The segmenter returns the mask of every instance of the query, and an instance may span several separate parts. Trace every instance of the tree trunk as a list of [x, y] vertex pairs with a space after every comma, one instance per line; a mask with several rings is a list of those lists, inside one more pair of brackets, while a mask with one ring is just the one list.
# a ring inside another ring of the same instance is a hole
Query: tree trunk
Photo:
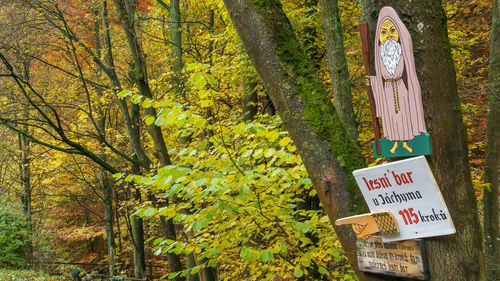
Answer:
[[183, 90], [182, 71], [183, 66], [182, 57], [182, 30], [181, 19], [180, 4], [180, 0], [171, 0], [169, 12], [171, 24], [171, 40], [172, 44], [171, 48], [173, 60], [172, 68], [174, 73], [173, 82], [175, 88], [175, 92], [178, 97], [184, 96]]
[[[124, 0], [114, 0], [117, 12], [128, 41], [129, 49], [134, 61], [134, 65], [129, 74], [136, 84], [141, 95], [147, 98], [153, 98], [151, 90], [148, 83], [147, 72], [145, 57], [142, 48], [142, 43], [136, 33], [135, 20], [135, 2]], [[161, 129], [161, 128], [151, 123], [147, 128], [153, 142], [153, 148], [156, 156], [162, 166], [172, 165]], [[175, 272], [182, 271], [182, 268], [179, 256], [173, 253], [167, 253], [169, 260], [175, 260], [175, 262], [169, 263], [170, 272]], [[152, 107], [143, 109], [147, 115], [156, 117], [156, 109]], [[176, 237], [175, 231], [172, 233], [164, 233], [164, 236]], [[167, 224], [173, 224], [172, 220], [167, 220]], [[175, 229], [172, 226], [164, 229], [167, 230]], [[165, 217], [160, 216], [161, 221], [165, 220]], [[180, 66], [182, 69], [182, 62]], [[138, 121], [136, 126], [138, 127]]]
[[358, 132], [352, 103], [352, 99], [350, 83], [350, 78], [344, 50], [343, 37], [337, 0], [320, 0], [322, 24], [325, 33], [326, 47], [328, 55], [329, 69], [333, 87], [334, 104], [340, 119], [344, 127], [353, 140], [357, 142], [358, 136]]
[[499, 0], [494, 0], [491, 36], [489, 66], [489, 99], [487, 119], [485, 173], [485, 182], [490, 185], [484, 189], [484, 229], [485, 249], [487, 265], [488, 280], [500, 280], [500, 253], [499, 220], [499, 204], [498, 200], [499, 178], [500, 148], [500, 130], [499, 126], [500, 122], [500, 64], [500, 5]]
[[102, 167], [101, 170], [101, 177], [103, 193], [104, 213], [104, 217], [106, 237], [106, 243], [108, 255], [108, 260], [109, 276], [113, 277], [115, 275], [116, 261], [116, 246], [114, 238], [115, 238], [113, 226], [113, 219], [114, 215], [113, 210], [113, 185], [112, 181], [108, 178], [107, 173]]
[[[412, 37], [416, 68], [422, 90], [422, 98], [427, 129], [432, 137], [433, 154], [427, 158], [445, 200], [457, 231], [454, 235], [426, 238], [427, 255], [430, 274], [430, 280], [485, 280], [485, 270], [481, 242], [481, 233], [478, 221], [476, 201], [473, 189], [468, 158], [467, 139], [460, 108], [460, 102], [457, 91], [456, 75], [451, 54], [446, 25], [446, 16], [439, 0], [425, 1], [387, 1], [377, 1], [376, 9], [380, 10], [384, 6], [391, 6], [399, 13], [400, 17], [408, 28]], [[366, 11], [362, 14], [374, 15], [373, 11]]]
[[134, 215], [132, 218], [132, 231], [134, 246], [134, 274], [135, 278], [141, 278], [145, 277], [145, 266], [144, 237], [143, 222], [142, 218]]
[[[116, 259], [116, 248], [114, 231], [113, 226], [113, 183], [108, 176], [107, 170], [100, 166], [100, 178], [103, 195], [104, 216], [106, 239], [106, 244], [108, 255], [108, 268], [110, 277], [115, 277]], [[92, 13], [94, 17], [94, 39], [95, 51], [98, 56], [101, 57], [101, 49], [99, 11], [98, 9], [93, 9]], [[94, 109], [98, 112], [99, 120], [98, 118], [97, 128], [103, 136], [106, 136], [106, 114], [104, 109], [100, 106]], [[105, 152], [105, 144], [100, 142], [102, 152], [99, 156], [106, 161], [107, 156]], [[102, 97], [103, 95], [101, 88], [96, 88], [98, 96]], [[98, 69], [96, 73], [99, 77], [101, 74], [101, 69]]]
[[[109, 29], [109, 22], [107, 8], [107, 1], [103, 0], [101, 13], [103, 34], [103, 44], [104, 56], [107, 69], [105, 71], [112, 83], [115, 93], [122, 91], [122, 87], [115, 69], [114, 60], [112, 51], [111, 40]], [[121, 110], [123, 122], [125, 127], [128, 139], [132, 148], [143, 167], [148, 167], [151, 165], [151, 161], [147, 156], [140, 141], [140, 131], [133, 125], [127, 103], [123, 98], [118, 101]]]
[[250, 66], [250, 63], [247, 59], [244, 64], [245, 66], [244, 72], [242, 75], [242, 88], [243, 92], [242, 101], [242, 114], [243, 120], [248, 121], [252, 120], [258, 112], [258, 97], [256, 88], [257, 86], [256, 80], [257, 78]]
[[[29, 139], [27, 137], [20, 134], [19, 137], [19, 144], [21, 152], [21, 160], [20, 165], [21, 171], [20, 171], [23, 190], [22, 201], [23, 210], [27, 224], [28, 228], [28, 238], [25, 247], [25, 256], [26, 262], [28, 266], [32, 266], [33, 260], [33, 254], [32, 233], [33, 231], [32, 226], [31, 183], [31, 175], [30, 162], [31, 164], [30, 156], [31, 152]], [[25, 116], [29, 116], [26, 108], [25, 110]], [[26, 124], [24, 130], [28, 130], [27, 125]]]
[[124, 263], [123, 254], [122, 237], [121, 233], [120, 220], [120, 214], [118, 208], [118, 199], [117, 192], [116, 188], [114, 189], [113, 190], [113, 201], [115, 202], [114, 215], [115, 222], [116, 228], [116, 232], [115, 232], [118, 243], [117, 244], [118, 248], [117, 255], [117, 263], [119, 264], [120, 272], [123, 268]]
[[[115, 5], [117, 12], [128, 42], [130, 53], [133, 59], [134, 63], [129, 72], [129, 76], [135, 82], [140, 94], [145, 97], [151, 99], [153, 98], [151, 90], [148, 83], [146, 63], [141, 41], [137, 35], [135, 25], [135, 2], [127, 0], [114, 0]], [[151, 123], [147, 128], [153, 142], [153, 148], [156, 156], [162, 165], [169, 165], [163, 163], [171, 163], [166, 145], [162, 135], [161, 128]], [[156, 109], [152, 107], [144, 108], [145, 113], [150, 116], [157, 117]]]
[[[345, 131], [338, 115], [321, 81], [312, 68], [290, 25], [289, 21], [283, 12], [279, 1], [224, 0], [225, 5], [251, 60], [298, 150], [324, 208], [332, 223], [340, 217], [367, 212], [367, 208], [352, 175], [352, 171], [365, 166], [360, 150]], [[354, 270], [362, 280], [387, 280], [387, 278], [371, 275], [358, 271], [356, 253], [354, 245], [356, 240], [351, 229], [334, 227]]]

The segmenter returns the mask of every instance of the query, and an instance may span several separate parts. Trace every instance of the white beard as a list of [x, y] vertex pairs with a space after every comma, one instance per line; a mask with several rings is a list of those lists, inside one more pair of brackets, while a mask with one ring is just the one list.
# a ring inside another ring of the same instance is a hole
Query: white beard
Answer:
[[402, 53], [402, 49], [401, 44], [400, 44], [392, 39], [387, 39], [384, 45], [380, 44], [380, 52], [383, 63], [387, 70], [391, 75], [394, 75], [397, 66], [401, 55]]

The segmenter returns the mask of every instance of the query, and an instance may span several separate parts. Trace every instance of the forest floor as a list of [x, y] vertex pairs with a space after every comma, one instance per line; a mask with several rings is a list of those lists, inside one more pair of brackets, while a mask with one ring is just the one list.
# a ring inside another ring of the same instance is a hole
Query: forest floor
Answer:
[[42, 272], [38, 272], [30, 270], [18, 270], [0, 269], [0, 281], [58, 281], [68, 281], [73, 280], [70, 275], [52, 276]]

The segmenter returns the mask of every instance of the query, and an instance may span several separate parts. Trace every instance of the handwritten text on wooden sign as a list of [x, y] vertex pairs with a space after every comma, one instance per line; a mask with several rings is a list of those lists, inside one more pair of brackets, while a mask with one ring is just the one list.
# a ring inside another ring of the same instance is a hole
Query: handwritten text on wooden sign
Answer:
[[428, 273], [426, 260], [424, 243], [422, 239], [413, 240], [390, 242], [385, 243], [378, 237], [372, 237], [366, 240], [358, 240], [356, 244], [357, 254], [359, 267], [361, 271], [376, 273], [394, 276], [407, 277], [424, 280], [428, 278]]

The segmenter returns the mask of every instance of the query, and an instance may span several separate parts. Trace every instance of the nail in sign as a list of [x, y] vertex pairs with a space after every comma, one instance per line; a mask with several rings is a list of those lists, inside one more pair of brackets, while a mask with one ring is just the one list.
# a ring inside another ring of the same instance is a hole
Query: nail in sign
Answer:
[[445, 235], [456, 233], [449, 213], [429, 166], [424, 156], [409, 159], [357, 170], [353, 172], [355, 178], [369, 207], [371, 212], [388, 210], [393, 213], [400, 229], [400, 233], [395, 235], [383, 235], [382, 240], [386, 242]]

